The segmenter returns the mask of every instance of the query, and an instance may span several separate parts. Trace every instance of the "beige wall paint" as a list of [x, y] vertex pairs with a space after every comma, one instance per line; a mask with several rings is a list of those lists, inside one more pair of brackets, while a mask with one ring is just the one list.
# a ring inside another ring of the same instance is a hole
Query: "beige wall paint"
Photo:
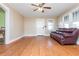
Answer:
[[[38, 19], [42, 19], [40, 18], [26, 18], [25, 16], [24, 21], [24, 35], [27, 36], [35, 36], [36, 34], [36, 30], [37, 32], [36, 27], [36, 20]], [[46, 20], [44, 21], [50, 20], [48, 19], [52, 19], [54, 23], [54, 29], [58, 28], [57, 27], [57, 18], [56, 17], [54, 18], [41, 18]], [[48, 36], [48, 33], [47, 34]]]
[[9, 30], [10, 33], [10, 37], [9, 42], [14, 40], [19, 37], [24, 35], [24, 17], [21, 15], [15, 10], [6, 4], [5, 5], [9, 8], [10, 12], [10, 22], [9, 20], [10, 24], [9, 28], [10, 26], [10, 32]]
[[24, 26], [23, 23], [24, 25], [24, 20], [23, 16], [22, 16], [17, 12], [15, 10], [11, 9], [11, 27], [10, 25], [11, 33], [11, 37], [12, 39], [22, 36], [24, 32]]
[[24, 34], [28, 36], [34, 36], [36, 33], [36, 26], [35, 28], [36, 22], [35, 24], [36, 20], [37, 19], [31, 18], [24, 18]]

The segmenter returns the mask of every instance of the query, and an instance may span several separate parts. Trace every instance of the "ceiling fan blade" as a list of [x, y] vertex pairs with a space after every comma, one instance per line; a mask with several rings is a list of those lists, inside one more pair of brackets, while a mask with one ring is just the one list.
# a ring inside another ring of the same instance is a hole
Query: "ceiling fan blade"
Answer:
[[42, 3], [38, 5], [40, 6], [41, 7], [46, 3]]
[[34, 6], [39, 7], [38, 5], [32, 4], [30, 5]]
[[32, 10], [34, 11], [39, 10], [37, 9], [39, 8]]
[[46, 9], [51, 9], [51, 7], [42, 7]]
[[43, 6], [45, 3], [40, 4]]

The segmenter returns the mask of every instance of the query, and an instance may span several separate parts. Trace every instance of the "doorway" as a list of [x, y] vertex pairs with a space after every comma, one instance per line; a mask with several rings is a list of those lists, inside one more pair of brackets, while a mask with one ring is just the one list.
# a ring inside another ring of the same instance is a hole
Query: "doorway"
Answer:
[[5, 44], [5, 12], [1, 7], [0, 10], [0, 44]]
[[45, 36], [49, 36], [51, 31], [55, 30], [54, 29], [54, 23], [53, 19], [45, 19], [41, 18], [43, 19], [39, 18], [41, 19], [36, 19], [36, 31], [37, 29], [36, 34], [38, 35]]
[[37, 19], [36, 22], [36, 31], [37, 29], [36, 34], [39, 35], [45, 35], [45, 20], [43, 19]]

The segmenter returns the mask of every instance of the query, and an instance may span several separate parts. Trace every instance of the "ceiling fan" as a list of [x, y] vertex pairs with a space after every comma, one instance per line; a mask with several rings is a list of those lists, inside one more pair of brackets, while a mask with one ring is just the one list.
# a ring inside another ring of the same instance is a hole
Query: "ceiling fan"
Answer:
[[38, 4], [31, 4], [31, 5], [36, 7], [37, 8], [32, 11], [36, 11], [39, 10], [43, 13], [45, 9], [51, 9], [51, 7], [44, 7], [45, 3], [42, 3]]

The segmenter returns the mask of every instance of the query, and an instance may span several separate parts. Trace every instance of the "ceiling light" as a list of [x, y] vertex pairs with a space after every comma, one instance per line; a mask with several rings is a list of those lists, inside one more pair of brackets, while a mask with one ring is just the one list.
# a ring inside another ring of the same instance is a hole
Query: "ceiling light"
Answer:
[[39, 7], [38, 10], [41, 11], [44, 9]]

